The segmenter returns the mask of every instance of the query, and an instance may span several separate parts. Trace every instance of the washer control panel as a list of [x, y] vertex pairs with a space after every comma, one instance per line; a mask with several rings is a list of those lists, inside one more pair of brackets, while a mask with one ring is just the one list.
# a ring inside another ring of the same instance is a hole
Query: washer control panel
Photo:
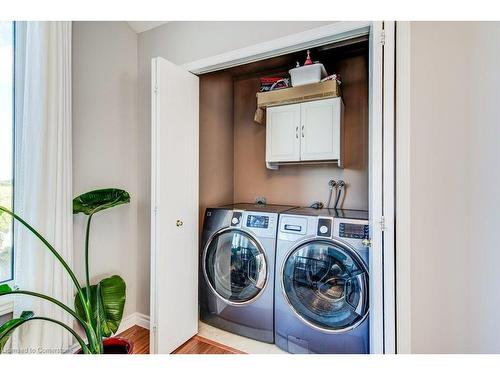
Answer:
[[339, 237], [355, 239], [369, 239], [369, 227], [368, 225], [352, 223], [341, 222], [339, 225]]

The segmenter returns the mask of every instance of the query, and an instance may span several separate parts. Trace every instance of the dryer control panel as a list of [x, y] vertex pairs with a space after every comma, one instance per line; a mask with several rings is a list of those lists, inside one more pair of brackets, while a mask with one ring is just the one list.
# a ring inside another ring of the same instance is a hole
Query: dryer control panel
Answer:
[[267, 237], [274, 238], [276, 235], [276, 230], [278, 214], [274, 213], [270, 213], [247, 211], [242, 211], [234, 210], [231, 219], [231, 227], [245, 229], [250, 231], [261, 237]]
[[269, 216], [265, 215], [261, 215], [249, 214], [246, 221], [246, 226], [249, 228], [254, 228], [267, 229], [269, 226]]

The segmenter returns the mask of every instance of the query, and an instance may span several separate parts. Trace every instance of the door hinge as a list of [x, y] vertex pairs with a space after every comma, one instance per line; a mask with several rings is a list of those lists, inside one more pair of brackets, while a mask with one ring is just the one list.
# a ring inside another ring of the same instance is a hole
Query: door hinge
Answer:
[[385, 217], [383, 216], [382, 215], [379, 222], [380, 226], [380, 230], [383, 231], [385, 231], [386, 228], [385, 223]]
[[383, 47], [385, 44], [385, 38], [386, 38], [385, 34], [385, 30], [381, 30], [380, 37], [380, 43]]
[[154, 93], [158, 93], [158, 87], [156, 84], [153, 89]]

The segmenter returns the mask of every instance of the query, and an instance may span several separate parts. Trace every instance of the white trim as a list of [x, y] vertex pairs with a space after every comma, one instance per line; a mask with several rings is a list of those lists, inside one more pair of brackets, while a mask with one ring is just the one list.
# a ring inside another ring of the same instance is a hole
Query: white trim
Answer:
[[[10, 294], [11, 295], [7, 295], [0, 297], [0, 316], [10, 313], [12, 313], [14, 309], [14, 295]], [[13, 289], [15, 284], [13, 279], [9, 281], [3, 283], [6, 284]]]
[[[0, 316], [2, 316], [13, 312], [14, 305], [13, 304], [13, 300], [11, 299], [6, 301], [5, 301], [0, 304]], [[5, 298], [7, 298], [6, 296]]]
[[157, 299], [157, 260], [158, 256], [157, 251], [157, 210], [156, 203], [158, 200], [157, 194], [158, 188], [158, 182], [157, 178], [160, 165], [157, 157], [158, 149], [158, 119], [157, 102], [158, 98], [157, 93], [158, 86], [157, 81], [158, 69], [157, 58], [153, 58], [151, 64], [151, 117], [151, 201], [153, 205], [151, 208], [151, 238], [150, 251], [151, 255], [150, 276], [150, 327], [150, 353], [157, 353]]
[[382, 189], [383, 163], [383, 52], [381, 41], [383, 26], [383, 22], [374, 22], [372, 26], [369, 41], [370, 45], [369, 66], [369, 186], [369, 206], [371, 246], [369, 259], [370, 267], [370, 354], [384, 354], [383, 285], [383, 236], [381, 223], [383, 215]]
[[150, 319], [147, 315], [137, 312], [135, 312], [122, 319], [122, 321], [117, 332], [114, 336], [118, 336], [125, 331], [130, 328], [136, 325], [149, 330], [150, 328]]
[[397, 353], [411, 354], [411, 213], [410, 206], [411, 190], [410, 167], [411, 155], [410, 151], [411, 141], [410, 134], [411, 96], [411, 27], [410, 22], [397, 22], [396, 41], [396, 165], [396, 211], [397, 215], [396, 232], [396, 299], [397, 319], [396, 323], [397, 335]]
[[[76, 352], [81, 349], [81, 348], [78, 342], [77, 342], [73, 344], [65, 351], [65, 354], [77, 354]], [[85, 339], [84, 338], [84, 342], [87, 343], [87, 340]]]
[[363, 21], [341, 21], [302, 32], [288, 35], [283, 37], [238, 49], [184, 64], [182, 67], [195, 74], [201, 74], [249, 63], [297, 51], [351, 38], [368, 34], [371, 22]]
[[150, 328], [150, 317], [144, 314], [136, 312], [136, 325], [149, 330]]
[[394, 179], [395, 154], [394, 149], [394, 119], [395, 115], [394, 100], [395, 94], [394, 90], [395, 80], [394, 72], [395, 66], [395, 23], [385, 21], [384, 26], [384, 52], [383, 112], [383, 193], [382, 200], [384, 220], [383, 245], [384, 322], [384, 354], [392, 354], [396, 353], [396, 329], [395, 282], [395, 243], [394, 220], [395, 215], [394, 206], [395, 202]]

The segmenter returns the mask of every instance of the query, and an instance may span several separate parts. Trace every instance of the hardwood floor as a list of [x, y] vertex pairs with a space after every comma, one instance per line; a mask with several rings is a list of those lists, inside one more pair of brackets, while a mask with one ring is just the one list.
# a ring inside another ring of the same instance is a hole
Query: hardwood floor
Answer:
[[213, 341], [200, 336], [195, 336], [180, 347], [173, 352], [173, 354], [246, 354], [235, 349]]
[[149, 330], [135, 325], [118, 335], [118, 336], [126, 338], [132, 341], [134, 344], [133, 354], [149, 354]]
[[[171, 354], [246, 354], [238, 350], [199, 336], [194, 336]], [[129, 339], [134, 343], [134, 347], [133, 354], [149, 354], [149, 330], [138, 326], [134, 326], [119, 334], [119, 336]]]

